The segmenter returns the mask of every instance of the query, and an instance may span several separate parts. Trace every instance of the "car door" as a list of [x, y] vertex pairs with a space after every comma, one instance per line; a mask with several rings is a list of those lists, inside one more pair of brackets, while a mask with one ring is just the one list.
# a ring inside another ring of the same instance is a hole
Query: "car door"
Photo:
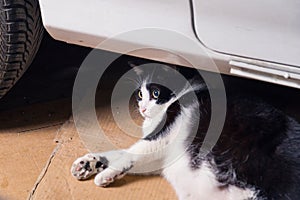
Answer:
[[238, 0], [228, 0], [224, 1], [216, 0], [192, 0], [194, 16], [194, 26], [197, 37], [206, 47], [216, 52], [264, 61], [292, 66], [300, 67], [300, 0], [254, 0], [250, 1]]

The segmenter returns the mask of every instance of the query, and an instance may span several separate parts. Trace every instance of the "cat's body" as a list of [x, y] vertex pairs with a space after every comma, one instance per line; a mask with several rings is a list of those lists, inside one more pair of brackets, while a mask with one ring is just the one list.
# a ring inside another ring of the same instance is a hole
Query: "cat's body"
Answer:
[[[182, 87], [172, 90], [160, 84], [164, 79], [158, 77], [154, 81], [156, 74], [150, 76], [144, 76], [136, 93], [140, 113], [145, 119], [143, 123], [143, 138], [128, 149], [109, 152], [89, 154], [77, 159], [74, 163], [71, 170], [73, 175], [78, 179], [85, 179], [96, 173], [95, 184], [99, 186], [105, 186], [129, 172], [140, 173], [150, 173], [154, 171], [161, 173], [170, 183], [175, 190], [180, 200], [211, 200], [276, 199], [300, 199], [300, 154], [298, 150], [300, 143], [300, 125], [295, 121], [273, 107], [251, 97], [234, 95], [227, 98], [227, 111], [223, 130], [216, 144], [211, 149], [201, 148], [211, 121], [211, 101], [209, 92], [206, 87], [201, 84], [195, 84], [188, 88], [180, 81], [174, 85], [183, 85]], [[174, 82], [173, 77], [167, 80]], [[141, 70], [138, 75], [143, 76]], [[164, 69], [158, 73], [164, 73]]]

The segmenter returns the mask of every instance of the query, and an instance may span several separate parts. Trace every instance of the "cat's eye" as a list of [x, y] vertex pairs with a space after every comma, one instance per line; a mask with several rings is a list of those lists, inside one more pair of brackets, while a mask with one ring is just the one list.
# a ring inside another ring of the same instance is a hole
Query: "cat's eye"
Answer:
[[160, 93], [161, 92], [157, 89], [154, 89], [152, 92], [152, 96], [155, 100], [156, 99], [159, 97]]
[[142, 91], [140, 89], [138, 92], [138, 96], [141, 100], [142, 98]]

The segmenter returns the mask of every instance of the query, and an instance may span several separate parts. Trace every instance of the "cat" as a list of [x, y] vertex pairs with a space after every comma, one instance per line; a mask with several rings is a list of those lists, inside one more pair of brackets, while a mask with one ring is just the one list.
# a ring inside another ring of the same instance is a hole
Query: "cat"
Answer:
[[263, 200], [300, 199], [300, 150], [300, 124], [293, 119], [274, 107], [255, 97], [231, 93], [227, 93], [226, 116], [222, 131], [218, 139], [211, 148], [202, 148], [203, 143], [210, 125], [212, 114], [212, 104], [210, 93], [214, 88], [208, 88], [201, 76], [191, 77], [198, 73], [196, 70], [188, 75], [180, 74], [180, 69], [168, 66], [158, 67], [140, 66], [130, 63], [139, 78], [137, 89], [134, 93], [137, 101], [139, 111], [144, 119], [143, 126], [143, 138], [127, 149], [107, 152], [90, 153], [75, 160], [71, 168], [72, 175], [79, 180], [84, 180], [96, 174], [94, 181], [96, 185], [104, 187], [130, 173], [160, 174], [171, 184], [180, 200], [243, 200], [248, 199]]

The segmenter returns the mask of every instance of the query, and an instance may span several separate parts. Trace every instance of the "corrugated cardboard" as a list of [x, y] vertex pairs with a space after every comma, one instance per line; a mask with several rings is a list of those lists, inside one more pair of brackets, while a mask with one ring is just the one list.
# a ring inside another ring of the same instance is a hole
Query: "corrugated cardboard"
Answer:
[[[51, 199], [105, 199], [109, 200], [126, 199], [130, 200], [139, 199], [164, 199], [169, 200], [176, 199], [175, 193], [169, 184], [162, 178], [158, 176], [126, 176], [106, 188], [97, 187], [91, 179], [84, 181], [78, 181], [70, 174], [70, 168], [74, 160], [88, 152], [87, 146], [79, 136], [74, 123], [73, 118], [69, 119], [70, 113], [70, 108], [69, 101], [63, 102], [54, 102], [36, 105], [0, 113], [0, 138], [1, 142], [0, 149], [0, 198], [16, 200], [23, 199], [32, 199], [36, 200]], [[133, 130], [131, 135], [126, 134], [120, 130], [114, 122], [111, 112], [110, 106], [102, 105], [97, 108], [98, 118], [103, 129], [107, 134], [107, 138], [115, 147], [122, 148], [128, 147], [135, 142], [140, 135], [137, 130]], [[110, 150], [104, 145], [105, 141], [95, 139], [95, 149], [102, 151]], [[140, 122], [136, 114], [135, 119]]]
[[150, 176], [145, 177], [139, 176], [126, 176], [122, 179], [118, 180], [107, 188], [98, 187], [93, 183], [93, 179], [82, 181], [78, 181], [71, 176], [70, 169], [73, 161], [79, 156], [84, 155], [87, 151], [79, 137], [72, 121], [67, 122], [60, 130], [60, 147], [51, 161], [46, 173], [38, 185], [36, 189], [32, 194], [31, 199], [37, 200], [44, 199], [98, 199], [113, 200], [126, 199], [130, 200], [139, 199], [167, 199], [165, 200], [177, 199], [171, 187], [165, 180], [160, 177]]
[[53, 126], [45, 129], [32, 131], [29, 133], [20, 133], [22, 134], [14, 133], [1, 133], [0, 136], [1, 145], [0, 150], [0, 196], [15, 200], [24, 199], [27, 197], [38, 177], [45, 165], [50, 155], [55, 147], [55, 143], [53, 141], [56, 135], [57, 130], [60, 126]]
[[55, 141], [56, 135], [60, 127], [70, 116], [70, 109], [64, 105], [69, 104], [68, 101], [63, 100], [49, 103], [45, 103], [37, 105], [28, 106], [21, 108], [8, 111], [4, 111], [0, 112], [0, 184], [0, 198], [16, 200], [25, 199], [28, 195], [46, 164], [49, 157], [57, 145]]

